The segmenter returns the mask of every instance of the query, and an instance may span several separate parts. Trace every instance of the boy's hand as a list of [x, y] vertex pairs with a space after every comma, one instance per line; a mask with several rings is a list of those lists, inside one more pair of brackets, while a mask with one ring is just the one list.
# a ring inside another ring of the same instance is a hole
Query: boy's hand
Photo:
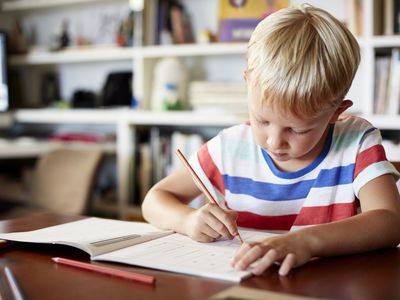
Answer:
[[311, 251], [306, 240], [299, 232], [295, 232], [269, 238], [264, 240], [245, 243], [238, 249], [231, 261], [231, 266], [239, 270], [244, 270], [254, 263], [252, 271], [253, 274], [258, 275], [262, 274], [268, 268], [275, 263], [281, 264], [279, 271], [279, 274], [284, 276], [287, 275], [292, 268], [302, 265], [309, 261], [312, 256]]
[[201, 242], [213, 242], [222, 236], [229, 239], [233, 239], [234, 235], [238, 231], [236, 223], [237, 215], [236, 211], [222, 209], [217, 204], [209, 203], [200, 208], [192, 211], [187, 217], [185, 222], [186, 234], [194, 240]]

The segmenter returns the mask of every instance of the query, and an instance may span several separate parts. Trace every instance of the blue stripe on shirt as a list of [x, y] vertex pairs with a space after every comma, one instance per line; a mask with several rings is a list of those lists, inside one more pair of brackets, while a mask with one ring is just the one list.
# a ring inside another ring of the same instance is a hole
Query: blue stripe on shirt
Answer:
[[302, 181], [291, 184], [276, 184], [257, 181], [247, 178], [235, 176], [223, 175], [225, 189], [230, 191], [233, 194], [241, 194], [248, 195], [261, 200], [277, 201], [284, 200], [294, 200], [306, 198], [311, 188], [315, 188], [330, 187], [338, 185], [348, 184], [353, 182], [353, 176], [355, 164], [351, 164], [347, 166], [341, 166], [330, 169], [322, 169], [317, 178], [315, 179]]

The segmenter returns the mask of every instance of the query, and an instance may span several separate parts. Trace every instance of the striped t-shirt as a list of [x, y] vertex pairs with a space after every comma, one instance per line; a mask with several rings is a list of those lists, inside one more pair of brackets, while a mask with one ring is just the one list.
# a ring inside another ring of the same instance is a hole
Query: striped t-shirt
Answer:
[[271, 230], [290, 230], [340, 220], [355, 215], [359, 206], [358, 195], [360, 190], [367, 182], [381, 175], [390, 173], [398, 176], [397, 171], [387, 159], [382, 145], [380, 132], [365, 120], [357, 117], [348, 117], [340, 120], [331, 126], [324, 148], [314, 162], [304, 168], [294, 172], [281, 172], [274, 164], [267, 152], [254, 142], [250, 125], [244, 124], [231, 127], [222, 131], [215, 137], [206, 143], [190, 161], [192, 166], [220, 205], [238, 211], [237, 226]]

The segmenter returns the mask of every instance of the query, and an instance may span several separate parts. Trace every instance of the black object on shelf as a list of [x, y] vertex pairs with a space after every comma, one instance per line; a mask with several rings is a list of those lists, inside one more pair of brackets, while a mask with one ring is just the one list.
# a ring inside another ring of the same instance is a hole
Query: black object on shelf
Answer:
[[132, 72], [128, 71], [124, 72], [118, 72], [110, 73], [107, 77], [106, 81], [102, 90], [101, 99], [101, 105], [106, 106], [131, 106], [132, 99], [133, 95], [132, 88]]
[[51, 106], [54, 102], [59, 101], [60, 101], [61, 97], [60, 96], [60, 91], [59, 78], [58, 74], [54, 72], [49, 72], [51, 73], [46, 73], [42, 76], [41, 81], [41, 96], [42, 102], [44, 106]]
[[96, 106], [96, 95], [94, 92], [85, 90], [78, 90], [74, 92], [72, 100], [72, 107], [75, 108], [95, 108]]

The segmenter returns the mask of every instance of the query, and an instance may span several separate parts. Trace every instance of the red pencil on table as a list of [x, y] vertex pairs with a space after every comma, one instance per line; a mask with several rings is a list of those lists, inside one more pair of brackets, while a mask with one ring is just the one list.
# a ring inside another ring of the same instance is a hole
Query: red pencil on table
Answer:
[[[203, 183], [182, 153], [178, 148], [176, 152], [177, 155], [191, 174], [196, 184], [205, 195], [206, 195], [210, 202], [214, 204], [219, 205]], [[241, 244], [243, 244], [243, 241], [239, 233], [239, 232], [234, 236], [236, 236]]]
[[112, 268], [101, 266], [91, 264], [73, 260], [57, 257], [52, 258], [52, 260], [57, 263], [78, 268], [86, 270], [100, 273], [113, 276], [144, 283], [152, 285], [156, 284], [155, 283], [155, 277], [137, 273], [124, 271]]

